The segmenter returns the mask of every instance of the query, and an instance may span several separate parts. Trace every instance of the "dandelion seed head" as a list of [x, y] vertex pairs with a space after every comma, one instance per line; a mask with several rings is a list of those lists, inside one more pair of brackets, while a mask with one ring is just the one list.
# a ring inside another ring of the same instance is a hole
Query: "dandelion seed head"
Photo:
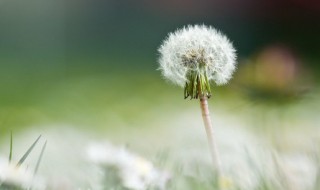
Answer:
[[0, 158], [0, 187], [2, 183], [3, 184], [7, 185], [8, 187], [23, 188], [30, 186], [32, 183], [32, 176], [31, 174], [25, 167], [21, 166], [17, 167], [17, 166], [11, 163], [8, 163], [5, 158], [1, 157]]
[[87, 151], [88, 155], [88, 159], [94, 163], [104, 166], [108, 168], [107, 166], [112, 166], [118, 170], [118, 174], [122, 182], [122, 185], [127, 188], [137, 190], [144, 190], [149, 188], [154, 187], [158, 189], [166, 189], [166, 186], [170, 178], [170, 174], [165, 171], [160, 170], [155, 167], [153, 163], [142, 157], [131, 152], [124, 148], [120, 148], [108, 143], [98, 144], [100, 143], [94, 143], [89, 145]]
[[205, 70], [207, 76], [209, 81], [213, 81], [218, 85], [226, 84], [231, 78], [236, 66], [236, 56], [234, 47], [227, 37], [212, 27], [203, 25], [196, 25], [192, 26], [190, 25], [169, 34], [159, 49], [160, 54], [159, 63], [163, 76], [173, 83], [183, 87], [188, 80], [187, 73], [191, 71], [201, 72], [201, 70]]

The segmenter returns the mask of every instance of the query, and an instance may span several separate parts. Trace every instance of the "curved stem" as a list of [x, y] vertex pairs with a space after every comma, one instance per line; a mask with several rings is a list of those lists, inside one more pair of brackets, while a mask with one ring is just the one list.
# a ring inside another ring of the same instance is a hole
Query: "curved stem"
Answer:
[[207, 99], [208, 99], [207, 96], [201, 96], [200, 99], [200, 104], [202, 113], [202, 117], [204, 122], [206, 132], [210, 150], [211, 155], [216, 173], [218, 177], [221, 176], [221, 165], [218, 153], [217, 146], [214, 135], [214, 133], [211, 121], [210, 116]]

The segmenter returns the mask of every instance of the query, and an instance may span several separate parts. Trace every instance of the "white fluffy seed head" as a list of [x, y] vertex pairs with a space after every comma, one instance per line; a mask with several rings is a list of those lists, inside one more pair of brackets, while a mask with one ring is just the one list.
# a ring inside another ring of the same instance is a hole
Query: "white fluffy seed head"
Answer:
[[171, 33], [170, 33], [159, 49], [160, 55], [159, 61], [160, 65], [160, 69], [162, 72], [163, 76], [175, 84], [183, 87], [188, 80], [187, 73], [191, 70], [200, 70], [200, 64], [203, 64], [209, 81], [213, 81], [218, 85], [226, 84], [231, 78], [236, 66], [236, 58], [235, 49], [227, 37], [212, 27], [203, 25], [196, 25], [192, 26], [190, 25]]

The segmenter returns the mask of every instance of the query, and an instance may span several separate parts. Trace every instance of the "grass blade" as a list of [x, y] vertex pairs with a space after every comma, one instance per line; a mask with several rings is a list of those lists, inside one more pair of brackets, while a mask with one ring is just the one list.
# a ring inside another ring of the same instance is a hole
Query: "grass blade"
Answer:
[[31, 152], [37, 143], [38, 141], [41, 137], [41, 134], [30, 147], [22, 157], [17, 164], [17, 167], [19, 167], [25, 160]]
[[12, 156], [13, 144], [13, 139], [12, 132], [11, 130], [10, 141], [10, 146], [9, 159], [9, 164], [12, 160]]
[[47, 143], [47, 141], [45, 141], [44, 146], [43, 144], [42, 149], [37, 161], [36, 166], [34, 172], [34, 176], [37, 174], [41, 161], [46, 147]]

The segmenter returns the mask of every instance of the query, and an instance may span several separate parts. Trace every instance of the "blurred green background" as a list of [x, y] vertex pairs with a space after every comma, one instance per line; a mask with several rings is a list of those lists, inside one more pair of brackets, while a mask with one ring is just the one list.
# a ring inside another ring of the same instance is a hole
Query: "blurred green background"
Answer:
[[[309, 121], [302, 113], [311, 117], [317, 114], [318, 84], [319, 79], [320, 43], [320, 3], [316, 1], [283, 0], [283, 1], [225, 0], [138, 0], [134, 1], [100, 0], [0, 0], [0, 134], [7, 136], [10, 131], [17, 131], [31, 127], [40, 128], [49, 124], [68, 124], [88, 130], [124, 130], [122, 126], [148, 128], [171, 124], [166, 120], [156, 123], [152, 122], [157, 118], [164, 118], [168, 111], [174, 113], [184, 109], [194, 109], [196, 102], [184, 101], [182, 89], [166, 83], [159, 74], [157, 61], [158, 55], [157, 49], [169, 32], [188, 24], [204, 24], [216, 27], [227, 35], [237, 49], [239, 68], [230, 85], [214, 88], [214, 95], [210, 103], [213, 109], [225, 110], [227, 114], [239, 115], [244, 110], [252, 110], [252, 105], [270, 106], [280, 113], [285, 112], [281, 105], [301, 104], [302, 99], [309, 107], [299, 109], [300, 118]], [[318, 125], [311, 120], [313, 126]]]

